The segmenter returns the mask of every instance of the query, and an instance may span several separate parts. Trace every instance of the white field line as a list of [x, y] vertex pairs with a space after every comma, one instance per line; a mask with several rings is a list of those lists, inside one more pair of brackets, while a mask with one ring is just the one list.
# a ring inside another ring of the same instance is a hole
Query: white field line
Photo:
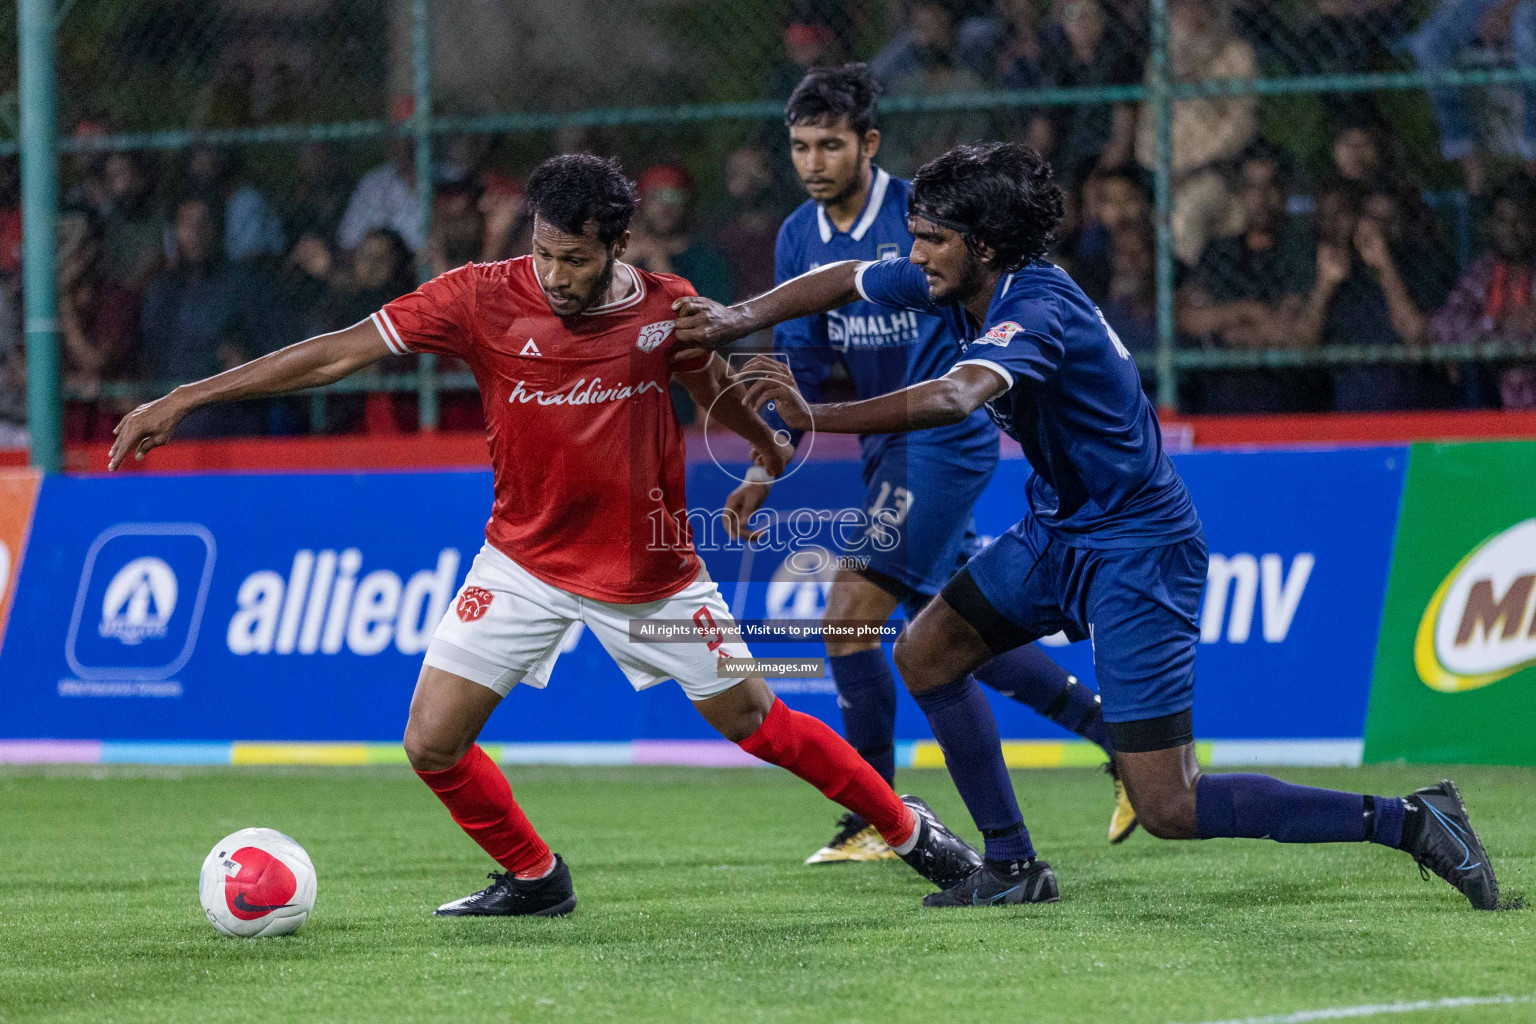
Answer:
[[1524, 1004], [1536, 1002], [1536, 996], [1464, 997], [1382, 1004], [1371, 1004], [1300, 1011], [1286, 1014], [1205, 1022], [1205, 1024], [1309, 1024], [1313, 1022], [1409, 1013], [1437, 1009], [1454, 1009], [1479, 1006]]

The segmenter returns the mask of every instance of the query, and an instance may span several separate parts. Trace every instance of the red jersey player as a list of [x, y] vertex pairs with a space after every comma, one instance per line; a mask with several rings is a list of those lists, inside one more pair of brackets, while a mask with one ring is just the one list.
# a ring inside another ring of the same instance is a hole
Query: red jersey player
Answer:
[[[427, 652], [410, 708], [404, 743], [411, 764], [460, 825], [502, 868], [488, 888], [437, 909], [444, 915], [560, 915], [576, 906], [569, 868], [541, 839], [513, 798], [506, 777], [475, 742], [490, 713], [517, 682], [546, 686], [565, 630], [580, 621], [597, 636], [637, 690], [675, 678], [710, 725], [753, 755], [791, 771], [872, 824], [909, 864], [941, 888], [952, 886], [981, 863], [977, 853], [947, 830], [919, 798], [900, 797], [835, 731], [777, 700], [762, 677], [721, 677], [720, 656], [747, 657], [746, 647], [724, 636], [732, 618], [694, 551], [685, 526], [656, 531], [656, 523], [685, 524], [684, 445], [667, 390], [673, 373], [711, 414], [754, 444], [758, 461], [774, 476], [784, 464], [767, 426], [742, 404], [721, 361], [711, 354], [668, 367], [677, 345], [671, 303], [695, 291], [679, 277], [644, 272], [620, 262], [637, 199], [616, 160], [563, 155], [544, 162], [529, 179], [527, 195], [535, 216], [532, 256], [451, 270], [346, 330], [312, 338], [174, 392], [131, 412], [118, 426], [109, 466], [165, 443], [188, 411], [211, 403], [277, 394], [334, 382], [389, 354], [433, 352], [466, 360], [482, 391], [496, 494], [485, 542]], [[636, 618], [692, 621], [701, 627], [696, 642], [631, 643], [629, 623]]]

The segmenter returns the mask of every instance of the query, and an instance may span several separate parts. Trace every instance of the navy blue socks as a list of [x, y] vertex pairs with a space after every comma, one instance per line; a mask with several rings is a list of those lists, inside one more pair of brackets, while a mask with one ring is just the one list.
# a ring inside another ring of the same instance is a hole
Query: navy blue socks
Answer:
[[828, 664], [835, 683], [847, 741], [888, 783], [893, 783], [895, 770], [894, 734], [897, 696], [893, 673], [883, 650], [878, 648], [828, 658]]
[[1207, 774], [1200, 777], [1195, 801], [1199, 835], [1202, 839], [1225, 837], [1267, 838], [1284, 843], [1375, 842], [1398, 849], [1401, 844], [1406, 805], [1401, 798], [1375, 797], [1290, 784], [1274, 778], [1255, 774]]
[[994, 658], [975, 671], [976, 678], [1005, 696], [1026, 706], [1082, 737], [1100, 746], [1110, 758], [1113, 754], [1097, 694], [1066, 671], [1035, 644], [1026, 644]]
[[927, 717], [934, 735], [944, 753], [947, 768], [978, 829], [985, 838], [985, 858], [996, 862], [1026, 861], [1035, 855], [1022, 819], [1001, 750], [997, 726], [990, 707], [974, 677], [967, 676], [957, 681], [913, 696]]
[[1365, 800], [1367, 812], [1367, 840], [1397, 849], [1403, 848], [1407, 804], [1401, 797], [1367, 796]]

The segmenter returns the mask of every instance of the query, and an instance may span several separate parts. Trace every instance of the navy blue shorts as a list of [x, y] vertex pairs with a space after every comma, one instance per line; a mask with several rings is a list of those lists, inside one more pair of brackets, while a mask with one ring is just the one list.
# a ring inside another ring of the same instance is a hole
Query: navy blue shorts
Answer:
[[876, 459], [864, 466], [866, 529], [841, 538], [842, 553], [865, 567], [864, 576], [900, 599], [910, 616], [926, 604], [979, 546], [972, 514], [973, 507], [990, 480], [996, 465], [968, 466], [939, 446], [892, 444]]
[[[1104, 720], [1109, 723], [1135, 722], [1183, 713], [1192, 709], [1198, 614], [1206, 578], [1207, 550], [1203, 535], [1163, 546], [1108, 550], [1072, 547], [1049, 535], [1031, 514], [969, 560], [966, 573], [1002, 622], [989, 625], [973, 622], [985, 637], [1005, 634], [1007, 648], [1062, 630], [1072, 640], [1091, 639]], [[980, 616], [961, 609], [969, 620]]]

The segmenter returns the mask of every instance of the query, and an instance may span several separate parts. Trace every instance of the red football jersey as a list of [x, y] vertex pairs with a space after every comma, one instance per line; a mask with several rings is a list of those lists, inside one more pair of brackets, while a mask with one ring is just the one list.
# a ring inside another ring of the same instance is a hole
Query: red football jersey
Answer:
[[686, 523], [684, 440], [669, 395], [669, 355], [677, 346], [672, 301], [696, 291], [682, 278], [619, 265], [614, 274], [631, 276], [634, 290], [625, 298], [565, 319], [553, 314], [536, 280], [531, 256], [457, 268], [388, 304], [372, 317], [391, 351], [439, 353], [467, 361], [482, 393], [494, 477], [495, 503], [485, 532], [488, 542], [542, 580], [575, 594], [610, 602], [636, 603], [668, 597], [694, 580], [700, 567]]

